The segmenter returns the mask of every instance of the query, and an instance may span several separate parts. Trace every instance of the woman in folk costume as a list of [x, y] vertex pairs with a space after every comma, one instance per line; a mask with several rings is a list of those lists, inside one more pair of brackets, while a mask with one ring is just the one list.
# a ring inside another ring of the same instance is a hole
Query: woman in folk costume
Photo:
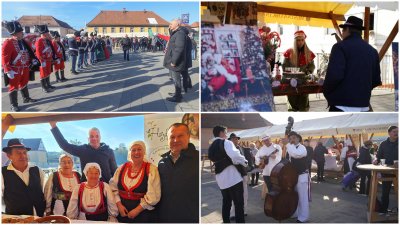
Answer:
[[110, 185], [116, 200], [119, 212], [118, 221], [124, 223], [129, 223], [138, 222], [145, 223], [154, 222], [152, 215], [152, 211], [155, 205], [159, 202], [161, 195], [160, 177], [157, 167], [146, 161], [144, 159], [146, 152], [146, 147], [144, 141], [134, 141], [131, 145], [128, 157], [130, 161], [124, 164], [117, 169], [113, 177], [110, 181]]
[[104, 182], [100, 181], [101, 173], [101, 169], [98, 163], [87, 163], [83, 171], [87, 179], [87, 182], [83, 182], [75, 187], [73, 191], [67, 211], [67, 216], [71, 219], [85, 220], [98, 221], [110, 221], [114, 222], [117, 220], [115, 218], [118, 214], [118, 209], [115, 203], [114, 196], [108, 184]]
[[101, 35], [98, 35], [97, 39], [96, 40], [96, 57], [97, 61], [101, 61], [105, 60], [105, 55], [103, 47], [103, 41], [101, 37]]
[[[307, 37], [303, 30], [299, 30], [294, 33], [294, 44], [293, 48], [288, 49], [284, 54], [284, 61], [282, 66], [284, 71], [286, 67], [299, 67], [301, 72], [303, 72], [307, 75], [312, 74], [315, 68], [314, 62], [313, 60], [315, 57], [314, 53], [309, 49], [305, 41], [306, 37]], [[295, 95], [288, 96], [288, 111], [309, 111], [309, 101], [308, 94], [302, 94], [293, 96]]]
[[45, 211], [47, 215], [66, 215], [67, 210], [69, 202], [73, 189], [80, 184], [81, 175], [77, 172], [73, 170], [74, 165], [72, 157], [66, 154], [62, 154], [59, 159], [59, 167], [58, 171], [51, 174], [48, 179], [46, 183], [44, 193], [46, 200], [46, 211]]
[[104, 35], [102, 38], [102, 45], [105, 56], [105, 59], [109, 59], [110, 57], [110, 53], [107, 47], [106, 39]]
[[[56, 82], [62, 82], [67, 81], [64, 74], [65, 65], [64, 63], [66, 58], [65, 49], [63, 45], [60, 40], [60, 34], [57, 32], [59, 31], [50, 31], [50, 35], [51, 35], [53, 39], [52, 42], [53, 47], [56, 52], [56, 55], [58, 59], [54, 62], [54, 67], [56, 79]], [[61, 75], [61, 79], [60, 77]]]

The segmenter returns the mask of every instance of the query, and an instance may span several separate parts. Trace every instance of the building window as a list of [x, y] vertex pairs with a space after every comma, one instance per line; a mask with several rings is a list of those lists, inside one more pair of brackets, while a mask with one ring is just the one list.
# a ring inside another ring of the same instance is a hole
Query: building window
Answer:
[[102, 33], [105, 34], [106, 32], [106, 28], [104, 26], [102, 29]]
[[97, 34], [98, 30], [98, 27], [94, 27], [94, 30]]
[[124, 28], [121, 27], [119, 30], [119, 33], [124, 33]]
[[134, 27], [131, 27], [130, 30], [131, 33], [135, 32], [134, 31]]
[[141, 27], [140, 30], [140, 32], [145, 32], [144, 29], [144, 27]]
[[111, 33], [115, 33], [115, 27], [112, 27], [111, 29]]
[[25, 26], [25, 33], [30, 33], [30, 27], [29, 26]]

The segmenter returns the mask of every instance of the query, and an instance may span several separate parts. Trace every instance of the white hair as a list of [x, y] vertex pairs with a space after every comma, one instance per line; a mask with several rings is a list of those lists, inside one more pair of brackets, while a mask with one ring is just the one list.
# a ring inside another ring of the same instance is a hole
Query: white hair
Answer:
[[89, 129], [89, 135], [90, 137], [90, 132], [92, 131], [96, 131], [100, 136], [100, 130], [98, 128], [94, 127], [90, 128], [92, 129]]

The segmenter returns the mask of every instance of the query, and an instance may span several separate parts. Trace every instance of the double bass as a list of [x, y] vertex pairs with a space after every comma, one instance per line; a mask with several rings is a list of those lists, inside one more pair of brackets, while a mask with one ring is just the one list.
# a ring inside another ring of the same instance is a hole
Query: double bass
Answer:
[[[298, 194], [295, 190], [296, 185], [298, 180], [298, 175], [296, 170], [289, 160], [285, 159], [284, 158], [276, 165], [274, 167], [271, 172], [270, 177], [272, 185], [272, 189], [267, 194], [265, 198], [264, 207], [264, 213], [268, 216], [273, 218], [279, 221], [284, 220], [289, 218], [293, 215], [297, 208], [299, 199], [298, 198]], [[285, 137], [287, 138], [289, 133], [292, 129], [294, 121], [293, 117], [288, 117], [288, 124], [285, 131]]]

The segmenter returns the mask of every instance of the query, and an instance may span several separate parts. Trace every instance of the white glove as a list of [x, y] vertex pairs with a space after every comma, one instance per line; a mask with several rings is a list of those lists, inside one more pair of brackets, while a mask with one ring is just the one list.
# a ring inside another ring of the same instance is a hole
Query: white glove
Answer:
[[46, 62], [44, 60], [41, 64], [41, 67], [46, 67]]
[[14, 78], [17, 73], [16, 72], [11, 70], [12, 71], [7, 72], [7, 77], [8, 75], [9, 79], [14, 79]]

